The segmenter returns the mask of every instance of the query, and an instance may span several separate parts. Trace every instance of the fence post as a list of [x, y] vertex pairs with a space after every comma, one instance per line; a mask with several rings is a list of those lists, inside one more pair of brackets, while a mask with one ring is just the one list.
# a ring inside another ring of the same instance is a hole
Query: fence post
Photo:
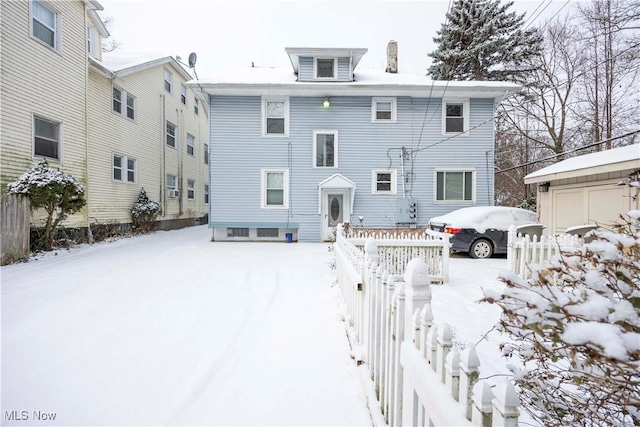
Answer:
[[500, 427], [517, 427], [518, 423], [519, 409], [518, 411], [519, 401], [519, 397], [513, 385], [507, 380], [495, 385], [493, 404], [493, 425]]
[[427, 265], [422, 259], [415, 258], [408, 262], [404, 276], [405, 284], [406, 305], [405, 324], [405, 333], [406, 339], [414, 343], [419, 342], [419, 336], [418, 323], [420, 314], [425, 305], [431, 303], [431, 295], [429, 269]]
[[491, 427], [492, 425], [492, 405], [493, 393], [489, 384], [484, 381], [482, 381], [475, 384], [473, 388], [473, 411], [471, 419], [474, 426]]
[[397, 303], [395, 291], [396, 282], [394, 277], [391, 275], [387, 288], [387, 295], [388, 307], [386, 315], [387, 315], [386, 338], [385, 351], [386, 355], [385, 370], [385, 399], [384, 412], [387, 417], [387, 422], [390, 422], [389, 413], [391, 410], [393, 398], [394, 378], [394, 359], [393, 346], [395, 330], [396, 317], [396, 307]]
[[445, 369], [446, 367], [446, 378], [445, 383], [449, 391], [455, 400], [459, 401], [460, 368], [460, 355], [459, 351], [457, 347], [453, 347], [452, 351], [447, 355], [446, 360]]
[[453, 335], [450, 326], [447, 324], [443, 324], [438, 327], [437, 332], [437, 359], [436, 372], [439, 376], [441, 382], [444, 383], [445, 381], [445, 363], [446, 357], [450, 350], [452, 346], [452, 341]]
[[403, 376], [402, 366], [400, 363], [400, 355], [401, 345], [405, 338], [405, 296], [405, 283], [400, 283], [395, 292], [394, 297], [396, 300], [396, 304], [394, 340], [392, 341], [393, 351], [393, 368], [394, 372], [393, 389], [393, 398], [390, 402], [390, 406], [389, 423], [390, 427], [401, 425], [402, 415]]
[[516, 228], [513, 224], [509, 228], [508, 233], [507, 256], [508, 265], [508, 269], [515, 272], [516, 263], [515, 258], [515, 252], [514, 245], [516, 237]]
[[460, 357], [460, 397], [459, 401], [464, 405], [467, 419], [471, 419], [472, 413], [472, 398], [479, 375], [479, 370], [480, 362], [475, 350], [475, 346], [471, 343], [468, 342]]
[[426, 303], [421, 312], [420, 319], [420, 338], [419, 347], [422, 355], [428, 360], [427, 353], [427, 337], [429, 332], [432, 327], [434, 318], [432, 310], [430, 303]]

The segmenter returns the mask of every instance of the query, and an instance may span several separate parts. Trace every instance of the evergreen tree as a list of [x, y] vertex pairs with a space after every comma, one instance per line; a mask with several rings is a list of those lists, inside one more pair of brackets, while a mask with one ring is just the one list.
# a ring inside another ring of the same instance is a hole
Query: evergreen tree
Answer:
[[44, 229], [39, 242], [36, 242], [36, 247], [41, 247], [46, 250], [52, 249], [60, 223], [70, 214], [80, 211], [86, 204], [85, 189], [73, 176], [65, 174], [48, 166], [47, 162], [45, 159], [27, 171], [16, 181], [7, 185], [8, 194], [24, 195], [29, 198], [31, 211], [42, 208], [47, 212]]
[[524, 15], [518, 15], [514, 12], [507, 12], [514, 2], [501, 4], [499, 0], [455, 0], [441, 29], [433, 40], [438, 46], [437, 50], [428, 55], [433, 58], [433, 63], [427, 73], [436, 80], [487, 80], [518, 81], [522, 65], [527, 58], [538, 53], [541, 49], [542, 37], [536, 28], [524, 29]]
[[131, 211], [133, 224], [134, 229], [143, 233], [145, 233], [151, 230], [160, 210], [160, 205], [156, 202], [149, 199], [145, 190], [142, 187], [139, 192], [137, 200]]

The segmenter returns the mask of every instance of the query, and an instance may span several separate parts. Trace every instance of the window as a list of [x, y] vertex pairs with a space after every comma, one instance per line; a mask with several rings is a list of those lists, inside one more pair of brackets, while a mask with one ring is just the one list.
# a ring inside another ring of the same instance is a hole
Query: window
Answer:
[[452, 101], [445, 101], [443, 103], [443, 134], [460, 133], [464, 133], [468, 132], [469, 124], [469, 104], [468, 100]]
[[396, 102], [396, 98], [378, 98], [374, 97], [372, 100], [372, 122], [396, 122], [397, 117]]
[[60, 151], [60, 123], [34, 116], [34, 154], [37, 156], [49, 157], [50, 158], [59, 159]]
[[336, 60], [332, 58], [325, 59], [319, 58], [315, 58], [315, 76], [320, 79], [323, 78], [330, 79], [334, 79], [336, 76]]
[[194, 98], [194, 111], [195, 115], [199, 115], [199, 100], [196, 98]]
[[182, 104], [186, 105], [187, 101], [187, 90], [186, 86], [182, 85], [181, 86], [181, 100]]
[[189, 134], [187, 134], [187, 143], [186, 141], [187, 149], [187, 154], [192, 155], [194, 155], [195, 147], [195, 137]]
[[177, 189], [176, 186], [176, 176], [172, 175], [166, 175], [166, 182], [167, 190], [171, 191], [175, 191]]
[[[121, 115], [125, 115], [129, 118], [133, 120], [135, 119], [135, 106], [136, 102], [134, 97], [130, 94], [114, 86], [112, 90], [113, 94], [113, 103], [112, 107], [113, 111]], [[123, 99], [126, 100], [126, 109], [123, 110]]]
[[372, 170], [372, 194], [396, 194], [396, 187], [397, 189], [396, 178], [397, 174], [396, 170]]
[[272, 136], [287, 136], [289, 129], [288, 118], [289, 120], [289, 99], [286, 97], [282, 98], [263, 98], [262, 103], [263, 116], [262, 133], [263, 135]]
[[474, 171], [436, 171], [436, 201], [474, 201]]
[[129, 182], [134, 183], [136, 180], [136, 160], [128, 157], [117, 155], [113, 155], [113, 181]]
[[313, 131], [314, 145], [314, 167], [337, 167], [338, 137], [337, 131]]
[[262, 174], [261, 185], [262, 189], [261, 194], [261, 208], [288, 208], [288, 170], [263, 169]]
[[234, 237], [244, 237], [248, 238], [249, 236], [249, 228], [227, 228], [227, 237], [231, 238]]
[[175, 148], [176, 146], [176, 126], [171, 123], [168, 120], [166, 123], [166, 144], [170, 146]]
[[90, 56], [94, 56], [95, 55], [94, 48], [94, 36], [93, 29], [90, 25], [87, 28], [87, 51]]
[[58, 15], [48, 7], [44, 5], [41, 1], [34, 0], [31, 2], [32, 24], [32, 36], [38, 39], [56, 50], [59, 50], [58, 33]]
[[279, 236], [279, 229], [277, 228], [257, 228], [256, 233], [258, 238], [278, 238]]
[[209, 203], [209, 186], [210, 185], [206, 184], [204, 186], [204, 203], [207, 204]]
[[187, 199], [192, 200], [196, 199], [195, 198], [195, 180], [187, 180]]
[[172, 89], [172, 74], [169, 70], [165, 69], [164, 70], [164, 86], [165, 90], [171, 93]]
[[209, 148], [208, 144], [204, 144], [204, 163], [207, 164], [209, 163]]

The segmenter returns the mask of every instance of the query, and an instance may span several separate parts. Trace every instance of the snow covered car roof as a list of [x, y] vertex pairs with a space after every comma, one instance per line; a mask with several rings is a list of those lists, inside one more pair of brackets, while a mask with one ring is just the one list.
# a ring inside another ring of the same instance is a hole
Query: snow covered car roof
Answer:
[[469, 207], [456, 210], [444, 215], [432, 218], [429, 222], [436, 224], [444, 224], [454, 226], [460, 228], [467, 228], [474, 229], [480, 233], [484, 233], [488, 229], [495, 229], [507, 231], [511, 225], [518, 226], [537, 222], [537, 214], [531, 211], [519, 208], [496, 206], [490, 207]]

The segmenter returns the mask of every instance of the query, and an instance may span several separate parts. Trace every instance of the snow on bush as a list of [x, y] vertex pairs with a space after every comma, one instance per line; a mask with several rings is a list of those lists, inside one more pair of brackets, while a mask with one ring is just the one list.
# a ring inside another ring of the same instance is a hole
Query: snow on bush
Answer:
[[84, 207], [86, 203], [84, 187], [72, 176], [50, 167], [44, 159], [42, 161], [25, 172], [17, 181], [7, 184], [8, 194], [24, 195], [29, 198], [31, 210], [44, 209], [47, 213], [44, 230], [35, 246], [49, 251], [53, 246], [57, 231], [60, 224], [70, 214], [76, 213]]
[[151, 230], [160, 209], [160, 205], [156, 202], [149, 199], [145, 190], [141, 188], [136, 202], [131, 210], [132, 220], [134, 229], [143, 233]]
[[[594, 240], [551, 261], [549, 266], [530, 266], [534, 276], [526, 282], [515, 275], [505, 273], [500, 279], [507, 285], [502, 293], [486, 293], [483, 301], [499, 305], [503, 311], [499, 326], [514, 342], [503, 347], [506, 356], [517, 356], [522, 363], [520, 369], [514, 369], [514, 379], [526, 411], [545, 426], [586, 425], [640, 425], [640, 233], [631, 221], [621, 217], [622, 221], [615, 225], [612, 231], [594, 231]], [[628, 213], [629, 218], [637, 218], [636, 210]]]

